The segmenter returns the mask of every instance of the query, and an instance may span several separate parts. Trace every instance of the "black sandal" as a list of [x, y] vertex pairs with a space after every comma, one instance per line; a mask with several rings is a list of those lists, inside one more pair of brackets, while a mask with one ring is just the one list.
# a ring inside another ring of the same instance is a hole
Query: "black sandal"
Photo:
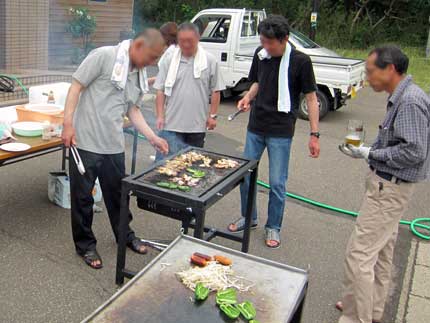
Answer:
[[[86, 264], [90, 267], [97, 270], [97, 269], [101, 269], [103, 267], [102, 260], [100, 256], [96, 250], [88, 250], [85, 254], [81, 256]], [[101, 263], [97, 265], [93, 265], [94, 261], [95, 262], [98, 261]]]
[[[138, 238], [134, 238], [134, 239], [127, 243], [127, 247], [128, 247], [133, 251], [136, 253], [141, 254], [147, 254], [148, 250], [143, 242]], [[143, 250], [142, 248], [143, 246]]]

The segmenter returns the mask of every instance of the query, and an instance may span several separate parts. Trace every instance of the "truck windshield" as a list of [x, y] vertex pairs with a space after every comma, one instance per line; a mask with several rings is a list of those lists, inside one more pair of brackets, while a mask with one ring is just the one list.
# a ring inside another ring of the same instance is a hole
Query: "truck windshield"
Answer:
[[293, 30], [290, 32], [290, 36], [289, 36], [292, 41], [301, 45], [301, 47], [306, 48], [319, 48], [320, 46], [307, 37], [301, 33], [295, 30]]

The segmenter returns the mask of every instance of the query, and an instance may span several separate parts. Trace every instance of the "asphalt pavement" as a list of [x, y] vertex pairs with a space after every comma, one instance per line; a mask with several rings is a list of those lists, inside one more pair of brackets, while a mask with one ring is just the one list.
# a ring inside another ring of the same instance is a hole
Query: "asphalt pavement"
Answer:
[[[0, 322], [79, 322], [91, 313], [117, 290], [115, 282], [116, 246], [106, 212], [96, 214], [93, 227], [98, 240], [98, 250], [104, 260], [104, 269], [96, 271], [88, 268], [75, 253], [71, 237], [70, 212], [51, 204], [47, 198], [47, 173], [60, 169], [60, 153], [49, 155], [0, 168]], [[310, 282], [303, 323], [335, 323], [340, 315], [333, 307], [341, 295], [342, 269], [345, 247], [354, 224], [354, 218], [316, 208], [288, 198], [282, 233], [282, 248], [277, 250], [269, 250], [263, 245], [263, 226], [252, 232], [250, 253], [301, 268], [309, 270]], [[308, 154], [309, 125], [304, 121], [298, 120], [292, 150], [287, 191], [338, 207], [356, 211], [359, 207], [364, 193], [364, 177], [368, 169], [364, 161], [350, 159], [339, 152], [337, 146], [343, 141], [348, 119], [363, 119], [367, 132], [367, 141], [372, 142], [385, 112], [386, 96], [365, 89], [345, 107], [328, 115], [321, 123], [321, 155], [319, 159], [311, 159]], [[225, 100], [221, 106], [217, 130], [208, 134], [206, 148], [224, 153], [240, 155], [243, 149], [248, 115], [240, 115], [234, 122], [227, 122], [227, 116], [234, 110], [235, 100]], [[415, 240], [407, 227], [402, 226], [396, 250], [392, 284], [384, 322], [395, 322], [398, 314], [405, 306], [403, 295], [408, 271], [411, 243]], [[132, 199], [133, 227], [139, 236], [149, 239], [174, 239], [180, 232], [180, 223], [160, 216], [140, 211]], [[207, 221], [215, 226], [224, 227], [239, 215], [239, 195], [237, 190], [228, 195], [208, 211]], [[430, 188], [429, 184], [419, 184], [404, 219], [428, 216]], [[154, 152], [147, 142], [140, 140], [138, 154], [138, 172], [152, 163], [150, 157]], [[127, 267], [137, 270], [142, 269], [158, 252], [152, 251], [144, 257], [128, 252]], [[267, 217], [268, 192], [260, 187], [258, 195], [258, 208], [260, 223], [264, 224]], [[265, 154], [260, 165], [259, 176], [265, 182], [268, 178], [268, 162]], [[239, 244], [217, 238], [213, 242], [239, 250]], [[127, 136], [127, 167], [131, 164], [131, 136]], [[153, 123], [152, 106], [149, 102], [144, 114]]]

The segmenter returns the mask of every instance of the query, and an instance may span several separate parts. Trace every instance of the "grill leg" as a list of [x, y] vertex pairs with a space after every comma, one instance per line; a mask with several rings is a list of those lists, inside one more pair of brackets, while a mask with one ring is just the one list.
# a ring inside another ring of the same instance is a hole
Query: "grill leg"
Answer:
[[131, 175], [133, 175], [135, 174], [136, 166], [136, 162], [138, 143], [138, 130], [134, 128], [133, 137], [133, 141], [132, 158], [131, 171]]
[[194, 237], [199, 239], [203, 239], [204, 233], [204, 228], [206, 211], [204, 210], [196, 210], [195, 212], [195, 216], [196, 222], [194, 230]]
[[118, 234], [118, 244], [116, 274], [116, 284], [121, 286], [124, 282], [124, 271], [126, 260], [126, 243], [128, 224], [128, 220], [129, 200], [128, 196], [129, 190], [123, 182], [122, 187], [121, 197], [120, 220]]
[[242, 245], [242, 252], [248, 253], [249, 249], [251, 229], [252, 216], [254, 203], [256, 197], [256, 184], [258, 173], [258, 168], [255, 168], [252, 172], [250, 176], [250, 184], [247, 202], [247, 206], [245, 218], [245, 229], [243, 234]]

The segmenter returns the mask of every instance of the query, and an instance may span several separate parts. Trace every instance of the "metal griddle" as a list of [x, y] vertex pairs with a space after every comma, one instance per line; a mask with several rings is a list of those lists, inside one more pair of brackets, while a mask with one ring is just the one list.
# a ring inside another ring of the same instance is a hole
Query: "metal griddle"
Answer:
[[[221, 159], [230, 159], [238, 162], [239, 164], [237, 167], [228, 169], [218, 169], [213, 166], [204, 169], [198, 166], [203, 163], [200, 161], [194, 163], [190, 168], [201, 170], [207, 173], [205, 177], [201, 178], [197, 186], [191, 187], [191, 191], [182, 193], [195, 196], [200, 196], [207, 192], [241, 167], [246, 164], [247, 161], [239, 158], [224, 155], [217, 153], [194, 149], [189, 151], [202, 154], [212, 160], [212, 165]], [[171, 182], [172, 178], [164, 174], [160, 174], [156, 171], [159, 167], [164, 166], [166, 162], [162, 161], [146, 172], [137, 177], [136, 180], [147, 184], [159, 188], [156, 184], [159, 182]], [[192, 175], [185, 170], [183, 170], [176, 176], [181, 178], [183, 174]], [[176, 190], [164, 189], [173, 193], [182, 191]], [[181, 154], [177, 154], [172, 159], [176, 156]]]
[[[239, 301], [251, 300], [258, 310], [257, 319], [262, 323], [275, 323], [300, 322], [302, 308], [307, 290], [308, 276], [306, 271], [240, 252], [187, 236], [181, 235], [163, 252], [141, 271], [127, 284], [83, 322], [101, 323], [106, 322], [131, 323], [212, 323], [233, 322], [222, 315], [215, 303], [215, 294], [211, 293], [210, 298], [200, 305], [193, 302], [193, 292], [188, 289], [177, 279], [175, 272], [190, 268], [189, 257], [194, 252], [200, 252], [210, 255], [221, 254], [227, 256], [233, 260], [233, 268], [236, 274], [244, 277], [256, 283], [250, 292], [237, 294]], [[161, 270], [166, 263], [171, 265]], [[240, 319], [235, 322], [247, 322]]]
[[[194, 237], [201, 239], [210, 240], [216, 237], [221, 237], [242, 243], [242, 251], [247, 252], [249, 248], [252, 212], [256, 191], [256, 184], [258, 169], [258, 161], [244, 159], [196, 148], [190, 147], [179, 152], [171, 158], [192, 151], [208, 156], [215, 161], [222, 158], [232, 159], [239, 162], [239, 166], [232, 169], [220, 170], [212, 168], [205, 169], [207, 174], [196, 187], [189, 192], [185, 192], [160, 187], [155, 184], [161, 180], [166, 180], [165, 175], [160, 175], [156, 170], [165, 163], [163, 161], [154, 165], [140, 174], [130, 176], [122, 180], [121, 205], [116, 277], [116, 284], [122, 285], [125, 277], [132, 278], [136, 273], [126, 269], [126, 236], [128, 231], [129, 201], [129, 194], [137, 196], [137, 205], [141, 209], [177, 220], [182, 222], [183, 233], [188, 233], [189, 228], [194, 228]], [[230, 233], [227, 230], [205, 226], [207, 210], [244, 181], [249, 176], [250, 186], [245, 217], [245, 229], [243, 235]]]

